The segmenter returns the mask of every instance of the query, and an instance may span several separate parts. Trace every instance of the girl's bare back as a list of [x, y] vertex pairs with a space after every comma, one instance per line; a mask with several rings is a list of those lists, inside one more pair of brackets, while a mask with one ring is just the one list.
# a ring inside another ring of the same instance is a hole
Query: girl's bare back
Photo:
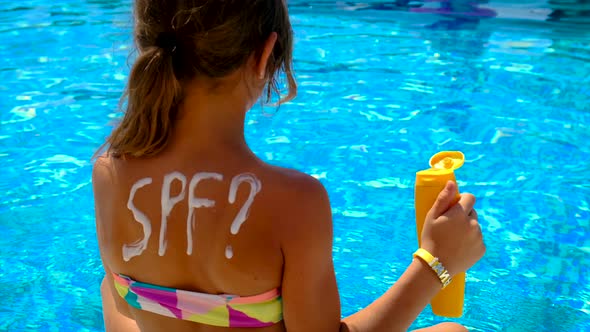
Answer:
[[[250, 154], [216, 150], [190, 154], [165, 153], [158, 157], [145, 160], [121, 160], [104, 157], [98, 160], [95, 170], [95, 185], [98, 233], [104, 262], [111, 271], [107, 271], [107, 285], [113, 284], [109, 272], [114, 271], [145, 283], [189, 291], [211, 294], [238, 294], [242, 296], [255, 296], [281, 287], [284, 260], [281, 251], [281, 237], [284, 232], [284, 223], [292, 221], [297, 209], [294, 189], [313, 179], [294, 171], [266, 165]], [[166, 317], [129, 307], [120, 296], [113, 294], [117, 308], [129, 308], [129, 314], [140, 323], [143, 331], [159, 331], [158, 326], [174, 326], [175, 331], [189, 330], [195, 332], [196, 324]], [[283, 331], [283, 324], [277, 324], [264, 331]], [[198, 325], [202, 331], [219, 330], [206, 325]]]

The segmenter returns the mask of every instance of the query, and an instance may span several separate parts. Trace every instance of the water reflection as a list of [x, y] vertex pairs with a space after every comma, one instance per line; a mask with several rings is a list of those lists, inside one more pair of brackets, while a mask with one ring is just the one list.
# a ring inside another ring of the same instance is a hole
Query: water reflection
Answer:
[[425, 2], [423, 6], [411, 9], [412, 12], [436, 14], [453, 17], [458, 17], [462, 19], [477, 19], [494, 17], [498, 14], [493, 9], [480, 7], [481, 5], [489, 3], [489, 1], [457, 0], [440, 0], [436, 1]]
[[[502, 8], [510, 12], [517, 8], [509, 3], [499, 1], [479, 0], [397, 0], [395, 1], [371, 1], [367, 2], [335, 1], [336, 6], [341, 9], [351, 11], [365, 11], [369, 10], [384, 11], [405, 11], [419, 13], [425, 13], [458, 18], [454, 23], [446, 22], [450, 28], [472, 25], [474, 20], [488, 18], [501, 17], [494, 8]], [[544, 18], [546, 21], [590, 24], [590, 0], [549, 0], [544, 3], [540, 2], [533, 8], [528, 7], [530, 13], [538, 13], [538, 9], [549, 8], [548, 15]], [[320, 1], [304, 2], [293, 1], [292, 4], [297, 7], [302, 6], [318, 6], [325, 5], [330, 1]], [[517, 1], [512, 1], [516, 4], [523, 5]]]
[[558, 22], [568, 22], [582, 24], [590, 24], [590, 0], [565, 1], [561, 0], [549, 0], [548, 4], [552, 11], [548, 16], [547, 21]]
[[[584, 41], [590, 33], [590, 0], [554, 0], [527, 6], [515, 6], [516, 1], [509, 3], [502, 3], [492, 0], [441, 0], [419, 1], [400, 0], [396, 1], [358, 3], [352, 2], [338, 2], [340, 8], [350, 11], [363, 11], [363, 16], [371, 16], [370, 11], [381, 12], [407, 12], [421, 14], [409, 18], [415, 23], [425, 28], [413, 30], [423, 40], [427, 41], [433, 56], [427, 63], [454, 64], [441, 74], [449, 80], [443, 83], [448, 92], [445, 100], [440, 102], [431, 110], [425, 111], [436, 113], [441, 125], [459, 134], [468, 127], [475, 101], [465, 95], [484, 95], [483, 87], [487, 86], [491, 74], [489, 68], [480, 61], [490, 49], [490, 39], [498, 30], [501, 19], [515, 19], [525, 23], [532, 20], [547, 22], [542, 37], [517, 40], [506, 40], [500, 47], [502, 52], [538, 57], [556, 57], [556, 61], [569, 61], [571, 65], [554, 67], [551, 74], [563, 77], [590, 77], [590, 48]], [[544, 79], [544, 74], [538, 78], [530, 78], [531, 89]], [[540, 74], [548, 69], [543, 67], [536, 68], [534, 62], [529, 68]], [[570, 98], [576, 108], [581, 109], [585, 107], [575, 102], [581, 98]], [[546, 95], [545, 91], [539, 88], [538, 95]], [[584, 94], [584, 89], [580, 87], [579, 93]], [[445, 32], [436, 34], [433, 30]], [[392, 13], [392, 18], [400, 17]], [[552, 93], [560, 93], [556, 89]]]
[[86, 0], [87, 3], [93, 5], [97, 6], [103, 9], [110, 10], [123, 8], [127, 8], [130, 4], [129, 1], [117, 0]]

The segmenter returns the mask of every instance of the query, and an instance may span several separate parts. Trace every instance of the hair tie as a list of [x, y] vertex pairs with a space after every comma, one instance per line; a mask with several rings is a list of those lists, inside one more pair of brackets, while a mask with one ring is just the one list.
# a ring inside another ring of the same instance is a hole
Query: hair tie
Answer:
[[166, 52], [173, 53], [175, 52], [177, 48], [177, 44], [176, 35], [174, 32], [162, 32], [164, 33], [160, 33], [156, 39], [156, 46], [166, 51]]

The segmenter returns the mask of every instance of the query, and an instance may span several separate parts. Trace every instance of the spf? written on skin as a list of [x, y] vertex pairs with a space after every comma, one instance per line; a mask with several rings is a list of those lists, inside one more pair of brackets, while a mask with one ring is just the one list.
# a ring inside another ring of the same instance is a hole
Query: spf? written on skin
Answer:
[[[215, 206], [216, 202], [210, 199], [196, 196], [196, 189], [201, 181], [221, 181], [225, 178], [222, 174], [211, 172], [201, 172], [194, 174], [189, 183], [186, 176], [179, 172], [175, 171], [164, 176], [161, 194], [161, 218], [158, 254], [161, 256], [165, 255], [167, 246], [166, 233], [169, 215], [175, 205], [188, 197], [188, 211], [186, 223], [187, 247], [186, 251], [187, 255], [192, 255], [193, 249], [193, 232], [195, 228], [195, 210], [201, 208], [210, 208]], [[143, 238], [132, 243], [123, 245], [123, 260], [128, 261], [134, 257], [139, 256], [147, 248], [148, 242], [152, 234], [152, 227], [150, 219], [134, 205], [134, 199], [138, 190], [150, 185], [154, 180], [150, 177], [145, 177], [134, 183], [130, 191], [127, 207], [132, 212], [135, 219], [143, 227]], [[230, 231], [232, 235], [237, 235], [242, 225], [247, 219], [250, 207], [254, 201], [255, 196], [259, 193], [262, 187], [260, 180], [253, 173], [242, 173], [233, 177], [230, 186], [228, 200], [231, 205], [235, 203], [237, 191], [242, 183], [248, 183], [251, 192], [231, 224]], [[180, 182], [181, 188], [179, 195], [172, 196], [171, 186], [174, 181]], [[228, 244], [225, 250], [226, 259], [231, 259], [234, 255], [232, 246]]]

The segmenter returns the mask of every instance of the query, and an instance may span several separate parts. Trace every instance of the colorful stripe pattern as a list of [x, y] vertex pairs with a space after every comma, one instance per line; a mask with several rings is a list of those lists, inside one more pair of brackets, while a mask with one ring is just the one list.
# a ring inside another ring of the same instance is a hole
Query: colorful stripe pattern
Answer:
[[270, 326], [282, 321], [282, 299], [278, 289], [273, 290], [257, 296], [243, 297], [228, 295], [215, 295], [186, 291], [138, 282], [120, 274], [113, 274], [115, 287], [120, 296], [126, 300], [128, 304], [136, 308], [169, 317], [220, 327], [248, 327], [256, 328]]

